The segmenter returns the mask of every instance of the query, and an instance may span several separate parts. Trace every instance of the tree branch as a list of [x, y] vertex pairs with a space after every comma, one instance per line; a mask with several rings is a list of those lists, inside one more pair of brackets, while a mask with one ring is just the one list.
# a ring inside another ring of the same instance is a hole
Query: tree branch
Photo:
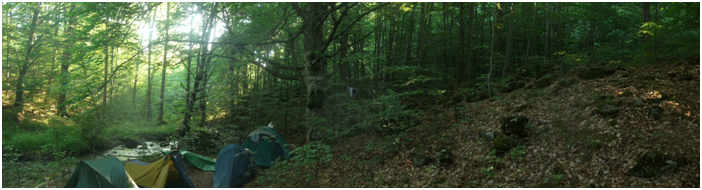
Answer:
[[[251, 63], [263, 69], [267, 72], [268, 72], [274, 76], [281, 79], [288, 80], [302, 81], [301, 77], [297, 75], [286, 75], [279, 72], [269, 67], [263, 66], [263, 62], [254, 60], [252, 60]], [[212, 57], [213, 56], [232, 59], [232, 60], [236, 60], [236, 58], [222, 55], [214, 55], [213, 53]], [[300, 72], [297, 70], [289, 69], [296, 72]]]
[[296, 71], [298, 72], [303, 70], [303, 67], [297, 66], [286, 66], [276, 61], [263, 57], [261, 57], [255, 54], [243, 46], [237, 46], [237, 47], [240, 51], [248, 53], [259, 59], [263, 60], [268, 63], [280, 69], [291, 70]]

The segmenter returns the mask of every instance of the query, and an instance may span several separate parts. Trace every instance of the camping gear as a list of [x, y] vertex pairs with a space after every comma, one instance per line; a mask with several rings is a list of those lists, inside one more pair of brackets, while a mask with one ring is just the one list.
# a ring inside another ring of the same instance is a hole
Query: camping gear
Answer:
[[81, 161], [78, 165], [65, 186], [65, 188], [136, 188], [137, 186], [130, 176], [126, 172], [120, 160], [111, 156], [100, 159], [94, 160]]
[[173, 151], [157, 161], [152, 163], [148, 163], [137, 160], [131, 160], [126, 163], [124, 167], [127, 172], [134, 180], [139, 187], [156, 188], [173, 187], [180, 188], [195, 187], [186, 170], [182, 155], [177, 151]]
[[252, 153], [236, 144], [231, 144], [226, 146], [219, 152], [215, 168], [212, 182], [214, 188], [227, 188], [238, 187], [249, 181], [253, 175]]
[[259, 128], [250, 133], [248, 137], [243, 142], [241, 146], [252, 151], [256, 166], [262, 167], [266, 168], [271, 166], [271, 162], [279, 158], [286, 160], [290, 158], [290, 151], [284, 138], [277, 132], [273, 128], [267, 127], [259, 127]]
[[[180, 150], [180, 152], [184, 159], [186, 166], [191, 167], [189, 166], [195, 167], [201, 170], [206, 171], [213, 171], [215, 170], [216, 160], [212, 158], [201, 155], [196, 154], [192, 152], [184, 150]], [[165, 150], [161, 152], [164, 154], [169, 154], [170, 152], [171, 151]]]

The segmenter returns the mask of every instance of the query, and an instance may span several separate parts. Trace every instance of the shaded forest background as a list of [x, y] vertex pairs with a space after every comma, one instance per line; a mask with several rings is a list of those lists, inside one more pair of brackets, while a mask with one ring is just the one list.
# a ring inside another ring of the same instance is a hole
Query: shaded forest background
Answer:
[[581, 3], [484, 3], [399, 2], [387, 3], [126, 3], [33, 2], [8, 3], [2, 5], [2, 87], [3, 157], [18, 160], [29, 160], [93, 152], [109, 147], [111, 140], [127, 138], [138, 140], [151, 139], [160, 140], [177, 139], [206, 153], [215, 153], [224, 145], [236, 143], [251, 130], [271, 122], [293, 144], [300, 146], [313, 143], [334, 145], [346, 138], [371, 131], [384, 135], [396, 134], [417, 125], [415, 117], [427, 111], [429, 106], [449, 102], [464, 102], [490, 99], [499, 93], [514, 91], [541, 79], [565, 75], [569, 71], [598, 66], [635, 66], [657, 64], [678, 60], [699, 59], [699, 3]]

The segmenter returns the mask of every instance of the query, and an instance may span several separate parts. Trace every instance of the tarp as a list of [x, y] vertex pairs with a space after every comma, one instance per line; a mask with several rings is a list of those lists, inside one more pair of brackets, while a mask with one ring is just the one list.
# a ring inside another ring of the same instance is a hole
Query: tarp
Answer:
[[272, 128], [268, 127], [260, 127], [250, 134], [249, 137], [244, 140], [241, 146], [252, 151], [256, 166], [263, 167], [270, 167], [272, 162], [273, 161], [279, 158], [285, 160], [290, 158], [290, 151], [284, 138], [276, 131]]
[[133, 180], [127, 174], [120, 160], [115, 157], [110, 156], [102, 159], [82, 161], [80, 162], [66, 184], [65, 188], [133, 188], [137, 187]]
[[134, 180], [139, 187], [158, 188], [170, 187], [185, 188], [189, 187], [196, 188], [185, 168], [182, 156], [178, 151], [172, 151], [167, 155], [155, 162], [151, 163], [147, 163], [137, 160], [131, 160], [126, 163], [124, 167], [127, 172]]
[[[185, 162], [201, 170], [206, 171], [213, 171], [215, 170], [216, 160], [212, 158], [196, 154], [195, 153], [184, 150], [180, 150], [181, 155], [183, 155]], [[171, 152], [166, 150], [161, 153], [168, 154]]]
[[216, 163], [215, 170], [212, 182], [214, 188], [225, 188], [238, 187], [249, 181], [253, 175], [253, 169], [252, 158], [253, 156], [250, 151], [246, 150], [238, 145], [232, 144], [224, 147], [219, 153]]

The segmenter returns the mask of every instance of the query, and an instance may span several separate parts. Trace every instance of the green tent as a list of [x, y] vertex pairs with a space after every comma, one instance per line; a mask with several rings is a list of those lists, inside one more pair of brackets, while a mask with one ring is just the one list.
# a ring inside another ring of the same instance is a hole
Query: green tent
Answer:
[[270, 167], [272, 162], [273, 161], [279, 158], [285, 160], [290, 158], [290, 151], [284, 138], [277, 132], [273, 128], [267, 127], [260, 127], [251, 133], [243, 142], [241, 146], [253, 152], [254, 159], [256, 163], [256, 166], [263, 167]]
[[65, 188], [135, 188], [137, 186], [130, 176], [126, 173], [121, 161], [115, 157], [110, 156], [102, 159], [83, 161], [80, 162], [66, 184]]
[[[201, 170], [206, 171], [215, 171], [216, 159], [200, 155], [184, 150], [180, 150], [181, 155], [183, 155], [185, 162]], [[164, 154], [168, 154], [171, 152], [167, 150], [165, 150], [161, 152]]]

